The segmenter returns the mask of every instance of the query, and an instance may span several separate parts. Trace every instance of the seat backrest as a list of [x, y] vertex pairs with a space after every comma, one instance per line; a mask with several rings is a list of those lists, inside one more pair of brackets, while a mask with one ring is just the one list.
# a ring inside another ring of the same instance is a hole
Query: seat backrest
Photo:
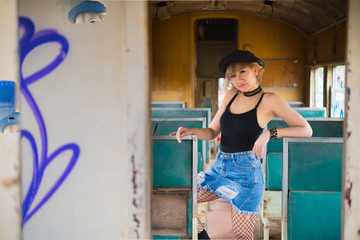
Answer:
[[294, 110], [298, 112], [298, 113], [304, 117], [326, 117], [326, 109], [325, 107], [321, 108], [302, 107], [293, 107]]
[[[206, 126], [206, 118], [202, 117], [204, 118], [152, 118], [152, 131], [153, 135], [167, 135], [175, 131], [181, 126], [189, 128], [205, 128]], [[210, 156], [208, 146], [205, 141], [199, 140], [198, 138], [199, 153], [200, 151], [203, 155], [202, 159], [203, 159], [207, 162], [209, 162], [209, 158]]]
[[152, 108], [152, 118], [180, 118], [193, 117], [191, 118], [198, 117], [205, 117], [206, 119], [206, 126], [210, 126], [209, 125], [211, 121], [211, 110], [208, 108]]
[[192, 238], [192, 234], [195, 230], [196, 225], [193, 221], [197, 215], [197, 201], [196, 197], [197, 187], [197, 181], [196, 181], [198, 169], [198, 148], [196, 136], [185, 136], [181, 144], [178, 143], [175, 136], [161, 135], [156, 135], [152, 137], [153, 139], [153, 185], [151, 213], [152, 220], [152, 234], [155, 236], [163, 236], [158, 239], [172, 237], [181, 237]]
[[[305, 118], [308, 122], [312, 128], [313, 132], [312, 137], [343, 137], [343, 119], [339, 118]], [[283, 139], [270, 139], [267, 145], [267, 152], [282, 152], [283, 148]], [[267, 129], [275, 127], [280, 128], [284, 128], [289, 126], [284, 120], [278, 118], [274, 118], [267, 124]]]
[[343, 140], [340, 136], [336, 138], [284, 138], [283, 167], [283, 182], [282, 186], [283, 196], [283, 211], [282, 216], [283, 226], [287, 227], [288, 239], [340, 239], [341, 225], [341, 194], [342, 172], [342, 150]]
[[168, 101], [166, 102], [151, 102], [151, 107], [154, 108], [185, 108], [185, 102], [183, 101]]

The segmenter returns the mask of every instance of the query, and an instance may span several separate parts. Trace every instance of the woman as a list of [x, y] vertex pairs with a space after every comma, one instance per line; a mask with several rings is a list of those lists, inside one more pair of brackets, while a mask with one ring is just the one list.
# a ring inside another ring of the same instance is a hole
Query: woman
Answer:
[[[200, 140], [212, 140], [221, 133], [221, 139], [220, 148], [213, 167], [198, 174], [198, 202], [204, 202], [214, 200], [220, 197], [229, 202], [232, 207], [232, 225], [234, 233], [237, 239], [252, 239], [255, 226], [255, 216], [259, 214], [258, 210], [261, 202], [264, 190], [264, 182], [260, 159], [264, 154], [265, 147], [270, 138], [295, 137], [311, 137], [312, 130], [309, 124], [300, 114], [295, 111], [282, 99], [277, 94], [263, 91], [260, 85], [261, 79], [264, 72], [264, 62], [248, 51], [236, 50], [223, 58], [219, 64], [219, 69], [225, 76], [227, 84], [231, 89], [227, 92], [221, 105], [212, 122], [208, 128], [197, 129], [181, 127], [169, 135], [176, 135], [178, 142], [181, 143], [181, 138], [188, 135], [197, 135]], [[291, 127], [278, 129], [274, 128], [263, 131], [269, 121], [276, 116], [281, 118]], [[199, 238], [209, 238], [199, 222]]]

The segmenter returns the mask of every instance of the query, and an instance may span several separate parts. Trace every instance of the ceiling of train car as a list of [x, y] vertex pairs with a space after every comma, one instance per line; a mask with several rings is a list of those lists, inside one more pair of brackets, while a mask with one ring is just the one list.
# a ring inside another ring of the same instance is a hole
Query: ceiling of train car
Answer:
[[347, 0], [241, 0], [237, 1], [231, 0], [198, 0], [196, 1], [151, 1], [151, 8], [152, 20], [155, 21], [189, 13], [210, 12], [236, 12], [263, 16], [279, 20], [287, 23], [297, 28], [303, 32], [308, 36], [333, 26], [345, 20], [347, 12]]

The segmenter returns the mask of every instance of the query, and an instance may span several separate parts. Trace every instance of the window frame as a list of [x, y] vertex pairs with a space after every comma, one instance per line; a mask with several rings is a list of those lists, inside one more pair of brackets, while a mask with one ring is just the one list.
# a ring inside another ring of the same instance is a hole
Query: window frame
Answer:
[[[332, 95], [331, 89], [333, 85], [333, 69], [339, 66], [345, 66], [345, 69], [346, 68], [345, 64], [341, 62], [337, 62], [339, 63], [323, 64], [315, 65], [311, 67], [310, 74], [310, 93], [309, 95], [310, 99], [309, 104], [310, 102], [310, 107], [315, 107], [315, 70], [322, 67], [324, 68], [324, 73], [323, 79], [324, 83], [323, 94], [323, 107], [325, 107], [327, 111], [327, 117], [331, 117], [331, 97], [332, 99], [331, 93]], [[346, 80], [346, 76], [343, 76], [345, 77], [345, 82]], [[346, 69], [345, 70], [345, 75], [346, 75]]]

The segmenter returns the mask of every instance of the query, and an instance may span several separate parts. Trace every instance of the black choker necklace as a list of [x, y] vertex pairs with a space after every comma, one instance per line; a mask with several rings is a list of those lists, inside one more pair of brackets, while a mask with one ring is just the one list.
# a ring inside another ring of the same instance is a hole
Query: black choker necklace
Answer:
[[248, 97], [253, 96], [257, 94], [262, 91], [262, 89], [260, 85], [259, 86], [259, 87], [252, 91], [248, 92], [243, 92], [244, 96]]

